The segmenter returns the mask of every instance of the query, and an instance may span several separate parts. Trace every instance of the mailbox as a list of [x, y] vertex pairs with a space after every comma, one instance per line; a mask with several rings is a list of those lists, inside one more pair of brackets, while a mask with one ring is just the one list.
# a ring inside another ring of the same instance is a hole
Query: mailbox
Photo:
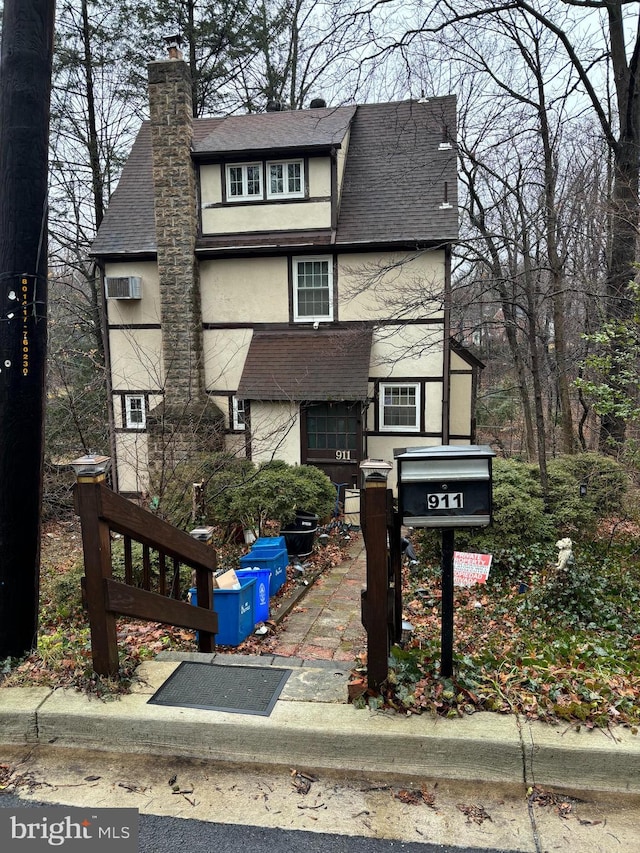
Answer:
[[394, 452], [398, 467], [398, 501], [402, 524], [414, 527], [451, 528], [460, 527], [484, 527], [491, 523], [492, 511], [492, 458], [496, 455], [489, 446], [446, 446], [414, 448]]

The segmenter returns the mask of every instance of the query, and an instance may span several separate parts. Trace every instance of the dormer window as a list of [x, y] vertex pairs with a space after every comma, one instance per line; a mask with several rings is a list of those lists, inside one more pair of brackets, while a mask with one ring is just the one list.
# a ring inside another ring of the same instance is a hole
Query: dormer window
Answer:
[[227, 188], [227, 196], [230, 201], [254, 201], [262, 198], [262, 163], [249, 163], [247, 164], [235, 164], [226, 166]]
[[267, 198], [283, 198], [302, 197], [304, 193], [304, 183], [303, 164], [302, 160], [274, 162], [267, 163], [267, 171], [268, 179]]

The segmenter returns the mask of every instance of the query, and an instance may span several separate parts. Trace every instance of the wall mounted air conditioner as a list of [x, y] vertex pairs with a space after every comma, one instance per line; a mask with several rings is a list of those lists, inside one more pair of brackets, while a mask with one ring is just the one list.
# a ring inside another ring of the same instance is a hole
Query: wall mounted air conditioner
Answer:
[[141, 277], [135, 276], [125, 276], [121, 277], [105, 277], [106, 294], [107, 298], [116, 299], [141, 299]]

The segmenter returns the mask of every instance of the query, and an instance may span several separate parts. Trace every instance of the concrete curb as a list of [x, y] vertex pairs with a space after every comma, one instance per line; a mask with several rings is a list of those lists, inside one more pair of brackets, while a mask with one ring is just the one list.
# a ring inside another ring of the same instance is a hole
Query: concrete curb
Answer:
[[640, 793], [640, 738], [625, 728], [611, 732], [575, 730], [526, 722], [515, 716], [480, 713], [457, 719], [433, 718], [427, 715], [404, 717], [393, 712], [358, 710], [346, 703], [347, 670], [333, 662], [299, 661], [291, 659], [219, 655], [221, 663], [276, 665], [294, 669], [270, 717], [150, 705], [146, 702], [184, 658], [203, 660], [203, 656], [167, 655], [165, 659], [144, 663], [138, 671], [141, 680], [134, 692], [107, 703], [74, 691], [39, 688], [0, 688], [0, 742], [9, 745], [54, 744], [58, 747], [145, 754], [170, 755], [251, 764], [369, 772], [379, 775], [527, 784], [580, 790]]

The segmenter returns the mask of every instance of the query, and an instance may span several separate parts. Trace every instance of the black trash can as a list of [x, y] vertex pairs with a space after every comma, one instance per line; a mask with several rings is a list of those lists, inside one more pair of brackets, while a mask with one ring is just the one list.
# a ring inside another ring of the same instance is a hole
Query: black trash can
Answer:
[[297, 510], [294, 521], [281, 528], [280, 532], [284, 536], [288, 554], [291, 556], [302, 557], [306, 557], [312, 553], [318, 526], [319, 517], [315, 514], [302, 510]]

